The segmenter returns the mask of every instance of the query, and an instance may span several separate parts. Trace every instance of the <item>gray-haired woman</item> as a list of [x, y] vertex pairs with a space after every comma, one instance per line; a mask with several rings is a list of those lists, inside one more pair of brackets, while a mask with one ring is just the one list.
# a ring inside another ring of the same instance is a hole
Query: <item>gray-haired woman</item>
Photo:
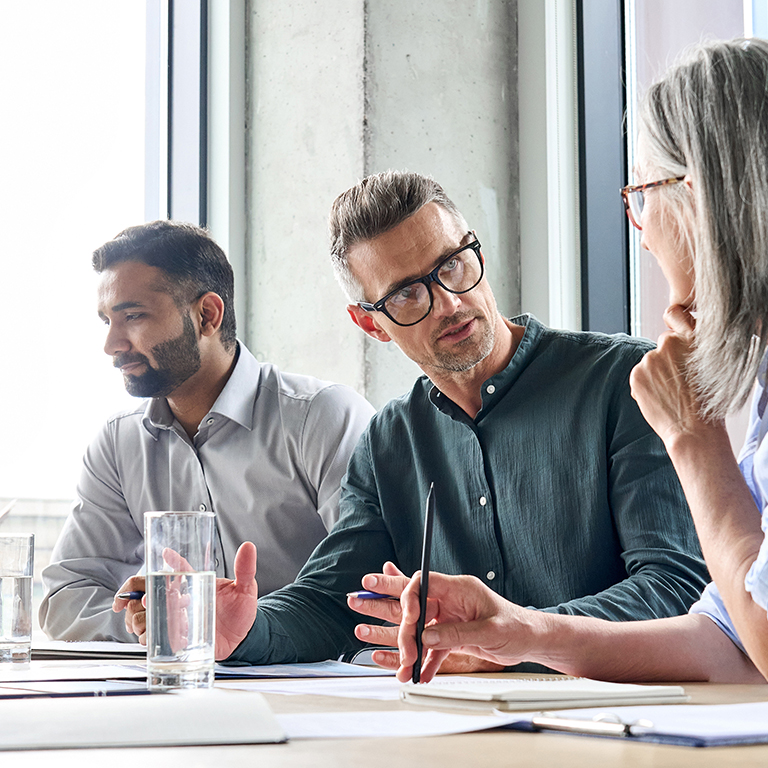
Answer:
[[[503, 664], [532, 660], [571, 674], [618, 680], [698, 680], [754, 682], [768, 678], [768, 481], [768, 391], [766, 384], [768, 325], [768, 43], [761, 40], [736, 40], [699, 45], [648, 90], [644, 101], [634, 185], [622, 190], [630, 219], [642, 232], [642, 242], [657, 258], [670, 285], [670, 306], [664, 316], [669, 330], [631, 374], [632, 392], [647, 420], [664, 441], [689, 502], [706, 561], [714, 580], [687, 616], [622, 624], [528, 610], [504, 600], [473, 577], [430, 576], [430, 625], [422, 636], [427, 651], [420, 679], [429, 680], [451, 649]], [[417, 581], [391, 575], [382, 590], [401, 595], [400, 680], [408, 679], [415, 656], [414, 624], [418, 615]], [[736, 463], [725, 427], [724, 416], [746, 402], [757, 378], [757, 387], [746, 445]]]

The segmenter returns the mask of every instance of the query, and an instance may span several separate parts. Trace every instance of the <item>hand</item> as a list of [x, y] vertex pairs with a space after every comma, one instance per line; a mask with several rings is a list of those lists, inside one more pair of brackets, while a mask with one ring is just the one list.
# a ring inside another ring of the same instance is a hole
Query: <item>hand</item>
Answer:
[[[525, 609], [500, 597], [476, 578], [471, 576], [451, 576], [430, 572], [428, 605], [426, 619], [428, 623], [422, 635], [423, 653], [420, 679], [428, 683], [438, 671], [488, 671], [521, 662], [529, 657], [537, 626], [547, 620], [545, 615], [537, 611]], [[415, 632], [420, 611], [419, 600], [420, 573], [418, 571], [401, 594], [402, 618], [398, 634], [400, 661], [397, 677], [402, 683], [411, 679], [417, 655]], [[461, 666], [462, 659], [459, 654], [469, 655], [474, 661], [470, 669]], [[448, 658], [451, 651], [457, 652], [450, 657], [456, 659], [454, 664]]]
[[[399, 598], [411, 580], [391, 562], [386, 562], [380, 574], [366, 574], [361, 583], [365, 589]], [[402, 615], [401, 602], [394, 600], [381, 600], [361, 599], [349, 597], [348, 604], [355, 611], [384, 620], [400, 626]], [[502, 666], [466, 653], [452, 652], [445, 655], [439, 670], [445, 673], [463, 673], [489, 671], [501, 671]], [[360, 624], [354, 629], [357, 638], [369, 644], [393, 647], [398, 645], [398, 626], [387, 626]], [[373, 661], [384, 668], [397, 670], [401, 664], [399, 651], [379, 650], [372, 654]], [[432, 589], [430, 581], [430, 594]]]
[[[128, 632], [136, 635], [139, 643], [145, 646], [147, 641], [146, 632], [146, 596], [140, 600], [128, 600], [116, 597], [113, 599], [112, 610], [117, 613], [125, 609], [125, 625]], [[141, 576], [134, 576], [126, 580], [117, 593], [133, 591], [145, 592], [145, 578]]]
[[662, 439], [668, 448], [678, 436], [689, 435], [710, 427], [701, 417], [701, 402], [692, 386], [686, 368], [694, 338], [695, 322], [689, 310], [679, 305], [673, 305], [666, 310], [664, 320], [670, 330], [660, 336], [657, 348], [647, 353], [632, 371], [630, 377], [631, 392], [647, 422]]
[[226, 659], [243, 640], [255, 621], [258, 598], [258, 586], [255, 578], [257, 562], [256, 546], [250, 542], [244, 542], [239, 548], [234, 561], [235, 580], [217, 579], [216, 588], [216, 623], [215, 656], [216, 660]]

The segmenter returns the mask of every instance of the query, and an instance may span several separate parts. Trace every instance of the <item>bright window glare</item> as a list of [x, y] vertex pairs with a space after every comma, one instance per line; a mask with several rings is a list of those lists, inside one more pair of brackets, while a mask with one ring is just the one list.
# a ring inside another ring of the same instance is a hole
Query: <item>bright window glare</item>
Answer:
[[143, 222], [144, 168], [145, 2], [27, 0], [3, 5], [3, 21], [0, 30], [0, 94], [0, 166], [2, 173], [0, 208], [3, 214], [2, 285], [4, 324], [1, 343], [0, 401], [4, 406], [0, 461], [0, 498], [68, 499], [73, 496], [84, 450], [108, 415], [137, 402], [125, 394], [121, 377], [103, 351], [105, 328], [97, 317], [95, 307], [96, 276], [89, 265], [92, 251], [125, 227]]

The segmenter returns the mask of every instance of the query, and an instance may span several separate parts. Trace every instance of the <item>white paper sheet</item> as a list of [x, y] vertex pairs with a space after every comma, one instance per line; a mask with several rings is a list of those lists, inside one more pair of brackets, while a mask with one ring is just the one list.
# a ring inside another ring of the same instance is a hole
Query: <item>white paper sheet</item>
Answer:
[[214, 689], [138, 696], [118, 696], [105, 698], [29, 699], [0, 701], [0, 749], [40, 749], [74, 747], [98, 747], [273, 743], [285, 740], [285, 735], [265, 701], [259, 694]]
[[[135, 679], [146, 678], [146, 666], [142, 664], [122, 663], [106, 663], [97, 661], [77, 660], [39, 661], [34, 660], [27, 665], [0, 665], [0, 682], [12, 683], [57, 680], [94, 680], [117, 679]], [[14, 666], [23, 667], [15, 670]]]
[[215, 668], [217, 679], [225, 679], [229, 677], [280, 678], [323, 678], [346, 677], [365, 677], [394, 676], [395, 672], [381, 668], [358, 665], [328, 660], [329, 661], [299, 664], [281, 664], [254, 666], [225, 666], [217, 664]]
[[442, 712], [422, 711], [385, 711], [379, 712], [356, 711], [352, 712], [285, 714], [275, 716], [290, 739], [333, 738], [420, 737], [471, 732], [500, 727], [515, 719], [507, 715], [462, 715]]
[[217, 681], [216, 687], [291, 695], [320, 695], [360, 699], [389, 700], [398, 700], [402, 684], [393, 677], [382, 678], [375, 678], [292, 680], [265, 680]]

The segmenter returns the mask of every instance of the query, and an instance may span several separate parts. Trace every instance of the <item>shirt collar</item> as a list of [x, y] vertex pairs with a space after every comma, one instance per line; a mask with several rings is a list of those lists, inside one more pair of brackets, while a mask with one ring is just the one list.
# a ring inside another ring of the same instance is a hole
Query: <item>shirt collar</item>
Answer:
[[[527, 364], [528, 358], [537, 345], [546, 327], [530, 313], [525, 313], [509, 319], [511, 323], [524, 327], [523, 336], [514, 353], [508, 365], [503, 369], [489, 378], [483, 384], [481, 393], [483, 405], [475, 420], [479, 419], [482, 415], [505, 395]], [[466, 414], [448, 398], [441, 393], [437, 386], [432, 385], [429, 394], [430, 401], [440, 410], [455, 418], [467, 419]]]
[[[262, 366], [242, 343], [238, 341], [238, 356], [233, 372], [209, 413], [218, 415], [234, 421], [250, 431], [253, 427], [254, 404], [258, 394]], [[148, 402], [142, 421], [144, 428], [157, 439], [160, 430], [172, 428], [175, 418], [165, 398], [153, 398]]]

